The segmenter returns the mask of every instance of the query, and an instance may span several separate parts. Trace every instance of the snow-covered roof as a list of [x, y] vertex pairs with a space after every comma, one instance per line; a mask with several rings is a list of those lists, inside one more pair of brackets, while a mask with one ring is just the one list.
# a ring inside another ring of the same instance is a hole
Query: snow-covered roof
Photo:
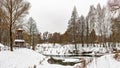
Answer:
[[15, 39], [14, 42], [25, 42], [25, 40], [21, 39]]
[[18, 30], [24, 30], [22, 28], [18, 28]]

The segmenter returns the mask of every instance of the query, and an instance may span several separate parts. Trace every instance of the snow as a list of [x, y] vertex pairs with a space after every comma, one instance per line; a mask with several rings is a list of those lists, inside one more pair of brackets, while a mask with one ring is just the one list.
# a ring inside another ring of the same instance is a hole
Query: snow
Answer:
[[75, 68], [82, 68], [82, 66], [83, 68], [82, 63], [77, 63], [79, 64], [75, 64], [74, 67]]
[[21, 49], [17, 49], [12, 52], [10, 51], [0, 51], [0, 68], [34, 68], [34, 66], [35, 64], [37, 68], [50, 68], [48, 67], [53, 68], [72, 68], [72, 66], [65, 66], [54, 64], [49, 64], [47, 61], [48, 57], [46, 57], [32, 50], [24, 48], [19, 48]]
[[[114, 57], [114, 54], [107, 54], [109, 55], [105, 55], [99, 58], [96, 58], [94, 57], [92, 62], [88, 63], [87, 64], [85, 68], [120, 68], [120, 61], [116, 60], [112, 57]], [[83, 68], [83, 65], [85, 64], [79, 63], [77, 64], [75, 64], [73, 68]]]
[[5, 47], [4, 45], [0, 43], [0, 51], [4, 50], [8, 50], [9, 49], [6, 45]]
[[4, 47], [4, 45], [0, 43], [0, 47]]
[[19, 39], [15, 39], [14, 42], [25, 42], [25, 40]]
[[18, 49], [12, 52], [10, 51], [1, 51], [0, 54], [0, 68], [27, 68], [31, 66], [38, 65], [40, 61], [44, 58], [46, 57], [44, 56], [42, 56], [42, 55], [35, 52], [31, 50], [24, 48], [26, 49]]
[[119, 62], [113, 58], [113, 54], [108, 54], [110, 55], [106, 55], [99, 58], [98, 59], [94, 58], [93, 62], [87, 65], [87, 68], [120, 68], [120, 62]]
[[36, 68], [73, 68], [73, 66], [65, 66], [53, 64], [49, 64], [45, 65], [41, 65]]
[[24, 31], [22, 30], [24, 29], [20, 28], [17, 30], [21, 30]]
[[[48, 55], [73, 55], [73, 51], [75, 50], [75, 46], [72, 44], [67, 44], [63, 45], [59, 44], [54, 45], [52, 44], [38, 44], [36, 47], [36, 51], [43, 54]], [[100, 45], [101, 44], [96, 44], [96, 47], [92, 47], [91, 45], [88, 47], [86, 47], [86, 43], [84, 47], [80, 47], [83, 46], [81, 44], [77, 44], [77, 48], [79, 52], [80, 55], [82, 52], [92, 52], [90, 51], [94, 52], [92, 51], [97, 52], [98, 52], [103, 54], [107, 52], [108, 51], [107, 48], [103, 47], [99, 47]]]
[[[83, 66], [82, 63], [75, 64], [74, 66], [65, 66], [57, 64], [51, 64], [46, 61], [51, 57], [45, 56], [44, 56], [41, 54], [35, 51], [25, 48], [21, 48], [19, 49], [15, 49], [13, 52], [9, 51], [0, 51], [0, 68], [34, 68], [34, 65], [36, 65], [36, 68], [50, 68], [48, 67], [53, 68], [75, 68], [79, 67], [79, 68]], [[105, 55], [101, 57], [98, 58], [92, 57], [92, 59], [90, 63], [87, 64], [87, 67], [88, 68], [120, 68], [120, 61], [116, 60], [113, 58], [114, 54], [108, 54], [106, 55]], [[56, 51], [58, 50], [62, 53], [61, 54], [65, 53], [62, 51], [66, 51], [67, 48], [68, 50], [68, 46], [64, 47], [63, 46], [61, 47], [58, 43], [57, 46], [52, 46], [50, 43], [48, 47], [51, 49], [51, 50], [56, 48], [57, 49], [53, 51], [55, 52], [56, 55]], [[75, 58], [74, 58], [64, 58], [64, 61], [62, 62], [78, 62], [82, 60]], [[97, 48], [93, 48], [89, 50], [94, 50], [94, 52], [100, 50], [100, 49], [96, 47]], [[84, 59], [87, 60], [86, 63], [88, 62], [87, 61], [91, 59], [91, 58], [87, 57], [89, 58]], [[0, 44], [0, 46], [5, 46], [1, 44]], [[71, 48], [74, 45], [70, 45]], [[46, 43], [46, 46], [45, 47], [48, 45]], [[44, 48], [46, 49], [48, 49], [48, 48]], [[83, 48], [84, 50], [86, 49], [84, 48]], [[58, 46], [59, 48], [56, 47]], [[85, 48], [88, 49], [90, 48]], [[103, 50], [104, 52], [104, 47]], [[43, 46], [44, 47], [44, 43]], [[46, 52], [47, 54], [47, 51]]]
[[80, 62], [80, 60], [78, 59], [66, 59], [62, 62]]

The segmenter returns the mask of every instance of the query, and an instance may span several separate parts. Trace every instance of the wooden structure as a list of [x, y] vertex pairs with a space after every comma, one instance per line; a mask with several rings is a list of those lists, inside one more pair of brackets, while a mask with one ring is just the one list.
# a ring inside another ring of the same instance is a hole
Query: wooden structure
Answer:
[[17, 30], [16, 31], [16, 39], [14, 41], [14, 47], [25, 47], [25, 40], [23, 38], [23, 32], [24, 30], [20, 28]]

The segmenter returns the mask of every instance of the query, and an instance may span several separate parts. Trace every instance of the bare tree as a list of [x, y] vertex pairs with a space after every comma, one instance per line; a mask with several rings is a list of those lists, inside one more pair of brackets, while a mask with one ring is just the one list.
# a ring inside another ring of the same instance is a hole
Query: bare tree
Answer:
[[5, 16], [3, 17], [4, 21], [5, 21], [10, 24], [8, 24], [9, 29], [10, 41], [10, 50], [13, 51], [13, 32], [15, 27], [14, 27], [18, 21], [19, 20], [23, 18], [28, 12], [30, 5], [26, 0], [1, 0], [3, 1], [2, 10], [2, 14]]
[[[0, 36], [0, 42], [3, 43], [5, 45], [8, 44], [9, 41], [6, 38], [9, 38], [9, 35], [8, 35], [9, 34], [8, 32], [9, 32], [9, 29], [8, 29], [8, 24], [5, 18], [6, 18], [6, 14], [4, 13], [2, 5], [3, 5], [3, 1], [0, 2], [0, 34], [1, 36]], [[5, 43], [5, 44], [4, 43]]]
[[26, 31], [27, 31], [29, 35], [29, 40], [30, 38], [29, 43], [31, 47], [32, 45], [32, 49], [35, 50], [35, 46], [38, 41], [38, 35], [39, 33], [37, 28], [36, 23], [33, 19], [34, 18], [30, 17], [28, 22], [26, 24]]
[[55, 43], [60, 43], [60, 33], [55, 32], [55, 34], [54, 32], [52, 37], [53, 45], [57, 44]]
[[42, 39], [42, 34], [41, 31], [38, 35], [38, 42], [39, 44], [43, 42]]
[[48, 38], [48, 36], [49, 32], [47, 31], [43, 33], [43, 39], [45, 43], [47, 42]]
[[108, 3], [107, 4], [109, 8], [111, 11], [115, 11], [119, 9], [120, 7], [120, 0], [108, 0]]
[[49, 33], [48, 36], [48, 42], [51, 43], [52, 43], [52, 38], [53, 34], [51, 33]]
[[112, 40], [114, 44], [115, 46], [116, 44], [114, 43], [120, 42], [119, 37], [120, 39], [120, 30], [119, 32], [120, 28], [120, 0], [109, 0], [107, 6], [108, 4], [108, 7], [110, 11], [111, 15], [112, 29], [113, 35]]

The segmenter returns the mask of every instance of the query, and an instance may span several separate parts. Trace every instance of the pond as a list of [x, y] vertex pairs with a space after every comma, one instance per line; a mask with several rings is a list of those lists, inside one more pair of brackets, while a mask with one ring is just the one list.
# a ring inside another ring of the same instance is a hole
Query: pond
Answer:
[[82, 54], [80, 55], [46, 55], [44, 56], [49, 56], [51, 58], [48, 59], [48, 63], [53, 64], [66, 65], [68, 65], [73, 66], [74, 64], [83, 62], [82, 58], [83, 59], [85, 59], [88, 63], [89, 61], [89, 60], [93, 58], [97, 58], [103, 55], [100, 54], [96, 55], [86, 54]]
[[[63, 59], [65, 60], [59, 59], [55, 59], [52, 57], [51, 56], [48, 60], [48, 63], [53, 64], [57, 64], [67, 66], [68, 65], [73, 66], [74, 64], [82, 62], [80, 59], [67, 59], [69, 60]], [[71, 62], [71, 60], [72, 60], [72, 61]]]

